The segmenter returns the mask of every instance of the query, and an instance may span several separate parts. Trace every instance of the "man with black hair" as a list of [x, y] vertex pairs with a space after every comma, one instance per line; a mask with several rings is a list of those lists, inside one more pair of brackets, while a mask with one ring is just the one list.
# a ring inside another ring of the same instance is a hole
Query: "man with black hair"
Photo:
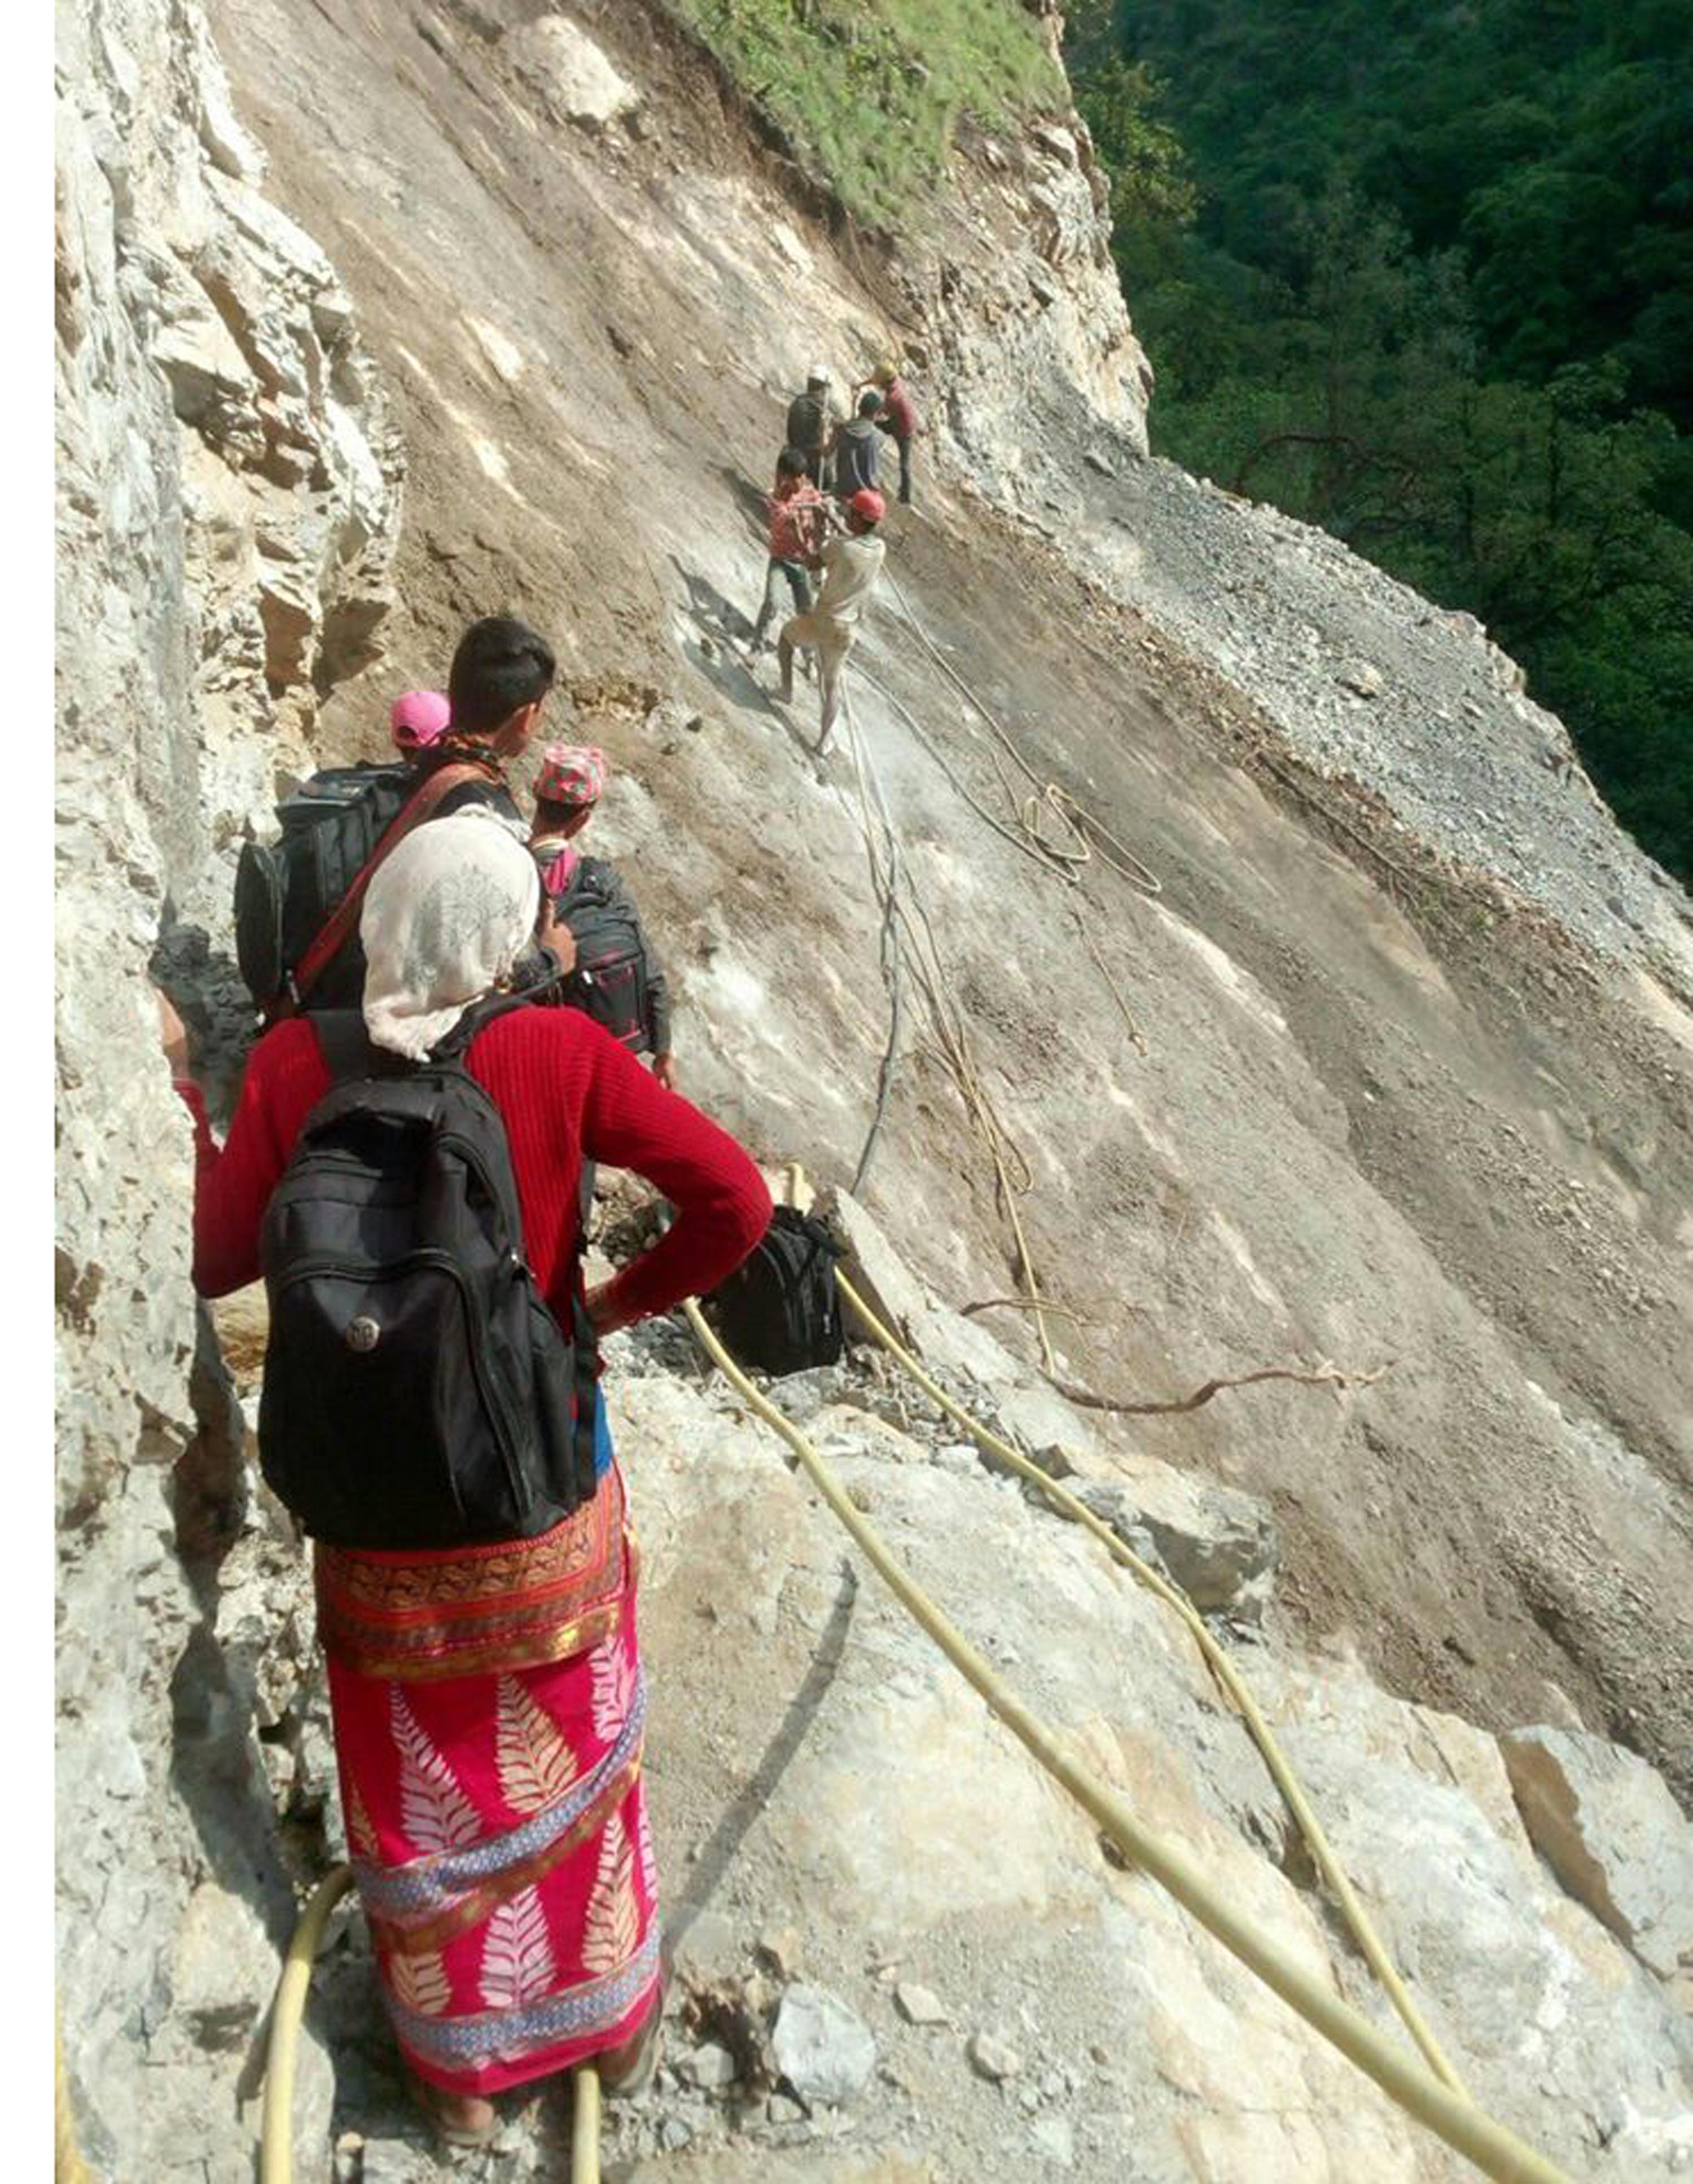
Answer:
[[[388, 850], [416, 827], [479, 806], [527, 844], [529, 829], [505, 778], [504, 766], [531, 741], [556, 671], [553, 650], [534, 630], [510, 616], [477, 621], [464, 632], [454, 655], [449, 681], [450, 719], [439, 738], [422, 746], [403, 776], [390, 766], [348, 769], [312, 777], [281, 811], [285, 838], [277, 851], [249, 844], [237, 879], [237, 946], [245, 951], [243, 935], [258, 936], [241, 967], [267, 1020], [299, 1011], [359, 1006], [366, 969], [358, 924], [365, 888]], [[518, 983], [527, 989], [570, 970], [576, 960], [573, 936], [552, 920], [545, 898], [535, 947], [518, 967]]]
[[416, 769], [420, 781], [449, 766], [476, 766], [484, 770], [484, 778], [469, 778], [449, 789], [428, 816], [435, 819], [479, 804], [493, 811], [524, 841], [529, 829], [506, 784], [502, 762], [518, 756], [533, 738], [556, 671], [556, 655], [542, 637], [515, 617], [494, 616], [476, 621], [465, 632], [453, 656], [447, 689], [451, 716], [444, 733], [421, 755]]

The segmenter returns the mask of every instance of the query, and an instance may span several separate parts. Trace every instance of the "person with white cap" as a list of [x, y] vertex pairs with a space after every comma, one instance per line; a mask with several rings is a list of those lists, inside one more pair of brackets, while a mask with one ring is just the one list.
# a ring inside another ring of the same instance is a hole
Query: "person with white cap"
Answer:
[[842, 421], [832, 397], [832, 376], [827, 365], [813, 365], [807, 376], [805, 390], [793, 399], [787, 412], [785, 444], [798, 450], [806, 460], [806, 474], [815, 487], [826, 490], [830, 482], [824, 467], [827, 453], [835, 426]]

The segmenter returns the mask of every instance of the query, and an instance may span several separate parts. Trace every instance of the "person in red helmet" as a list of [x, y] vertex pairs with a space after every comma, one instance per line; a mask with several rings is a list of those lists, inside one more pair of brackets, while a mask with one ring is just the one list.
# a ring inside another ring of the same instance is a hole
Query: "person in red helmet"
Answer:
[[846, 535], [835, 537], [823, 547], [812, 565], [823, 572], [823, 585], [813, 610], [789, 620], [780, 632], [778, 647], [783, 701], [793, 702], [793, 654], [798, 647], [814, 650], [819, 662], [821, 706], [818, 755], [825, 752], [840, 705], [841, 670], [858, 633], [862, 614], [880, 574], [886, 549], [877, 530], [886, 514], [886, 503], [878, 491], [863, 488], [846, 502]]

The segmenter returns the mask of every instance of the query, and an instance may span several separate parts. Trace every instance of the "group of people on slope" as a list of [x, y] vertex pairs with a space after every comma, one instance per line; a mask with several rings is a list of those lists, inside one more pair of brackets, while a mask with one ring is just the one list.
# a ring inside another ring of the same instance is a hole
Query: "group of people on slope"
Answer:
[[836, 404], [832, 375], [826, 365], [812, 367], [804, 388], [789, 404], [785, 438], [787, 446], [800, 451], [811, 483], [845, 501], [857, 490], [878, 488], [879, 434], [891, 439], [899, 458], [898, 500], [911, 505], [911, 448], [921, 428], [910, 390], [892, 361], [884, 361], [852, 389], [852, 413], [844, 413]]
[[[387, 2007], [418, 2092], [450, 2143], [486, 2144], [499, 2127], [491, 2095], [594, 2059], [608, 2094], [640, 2091], [653, 2070], [662, 1996], [656, 1872], [641, 1776], [645, 1692], [636, 1630], [636, 1553], [601, 1390], [588, 1379], [592, 1485], [578, 1507], [534, 1535], [420, 1549], [315, 1541], [315, 1580], [349, 1848]], [[772, 1212], [765, 1182], [743, 1148], [675, 1091], [666, 1012], [654, 1022], [655, 1069], [577, 1007], [502, 1005], [495, 997], [549, 992], [573, 954], [561, 908], [585, 863], [574, 843], [605, 786], [603, 755], [579, 746], [546, 749], [534, 817], [520, 815], [506, 771], [535, 738], [556, 670], [551, 648], [522, 623], [501, 617], [473, 625], [457, 648], [444, 694], [411, 693], [395, 707], [392, 731], [422, 778], [450, 764], [465, 774], [369, 873], [353, 942], [368, 1067], [392, 1074], [454, 1050], [502, 1124], [521, 1220], [523, 1272], [562, 1329], [586, 1323], [596, 1339], [717, 1286], [756, 1245]], [[203, 1295], [221, 1296], [260, 1278], [267, 1211], [333, 1084], [336, 1011], [307, 1008], [272, 1024], [253, 1049], [226, 1141], [218, 1149], [187, 1063], [183, 1028], [164, 1004], [165, 1045], [195, 1127], [194, 1281]], [[583, 1168], [596, 1161], [635, 1170], [672, 1203], [677, 1217], [657, 1245], [589, 1291], [581, 1275]], [[336, 1415], [322, 1416], [321, 1457], [355, 1468], [362, 1454]], [[346, 1345], [375, 1345], [375, 1321], [349, 1321]]]
[[813, 367], [804, 391], [791, 402], [768, 508], [768, 561], [763, 598], [753, 632], [754, 653], [764, 648], [783, 584], [791, 593], [795, 611], [779, 632], [778, 649], [783, 700], [792, 703], [795, 654], [815, 655], [821, 705], [817, 755], [826, 752], [842, 699], [842, 672], [883, 566], [886, 546], [878, 533], [887, 508], [876, 483], [880, 432], [892, 437], [900, 457], [900, 501], [910, 504], [910, 444], [920, 427], [908, 389], [891, 363], [878, 367], [859, 394], [855, 416], [845, 419], [834, 409], [827, 367]]
[[[573, 1507], [533, 1534], [415, 1546], [379, 1508], [380, 1546], [350, 1544], [317, 1527], [313, 1567], [349, 1842], [385, 2003], [418, 2093], [450, 2143], [486, 2144], [499, 2128], [491, 2095], [594, 2060], [612, 2097], [651, 2081], [663, 2001], [657, 1879], [641, 1774], [646, 1691], [638, 1648], [634, 1540], [599, 1379], [598, 1339], [718, 1285], [759, 1242], [773, 1208], [748, 1153], [678, 1093], [668, 989], [615, 871], [578, 846], [609, 776], [602, 750], [560, 743], [541, 749], [532, 811], [521, 811], [507, 771], [535, 741], [556, 672], [553, 649], [522, 621], [495, 616], [472, 625], [455, 651], [444, 692], [409, 691], [394, 705], [389, 730], [405, 765], [400, 807], [293, 963], [249, 1060], [226, 1143], [215, 1145], [180, 1019], [160, 997], [165, 1050], [193, 1118], [195, 1145], [194, 1282], [210, 1298], [269, 1275], [292, 1163], [366, 1082], [451, 1064], [479, 1087], [502, 1128], [522, 1243], [510, 1256], [561, 1330], [576, 1329]], [[894, 438], [907, 501], [915, 413], [895, 371], [881, 368], [850, 421], [831, 414], [822, 371], [791, 410], [774, 498], [761, 644], [785, 582], [796, 609], [778, 638], [785, 697], [797, 649], [819, 657], [824, 749], [839, 705], [841, 671], [884, 560], [875, 434]], [[660, 1241], [590, 1291], [581, 1262], [594, 1163], [636, 1171], [676, 1209]], [[621, 1035], [596, 1019], [586, 989], [589, 923], [611, 904], [639, 933], [640, 1007]], [[314, 1385], [307, 1392], [315, 1458], [351, 1479], [371, 1453]], [[346, 1322], [344, 1346], [374, 1352], [383, 1336], [372, 1304]], [[373, 1176], [385, 1220], [396, 1201], [386, 1172]], [[277, 1358], [277, 1280], [265, 1387]]]

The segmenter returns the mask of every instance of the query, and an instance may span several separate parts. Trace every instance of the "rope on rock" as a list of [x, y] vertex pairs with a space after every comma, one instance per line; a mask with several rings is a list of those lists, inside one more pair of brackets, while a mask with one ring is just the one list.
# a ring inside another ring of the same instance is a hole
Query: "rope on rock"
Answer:
[[1344, 1870], [1293, 1770], [1235, 1664], [1182, 1590], [1140, 1557], [1080, 1498], [957, 1402], [876, 1315], [846, 1278], [837, 1270], [836, 1283], [849, 1309], [874, 1341], [890, 1355], [937, 1406], [968, 1434], [986, 1453], [1038, 1489], [1054, 1508], [1092, 1533], [1117, 1562], [1182, 1619], [1220, 1686], [1238, 1710], [1363, 1954], [1433, 2070], [1456, 2093], [1466, 2094], [1464, 2084], [1417, 2008]]
[[329, 1917], [353, 1882], [351, 1865], [342, 1864], [332, 1869], [310, 1895], [291, 1940], [272, 2006], [267, 2043], [260, 2142], [260, 2184], [293, 2184], [292, 2114], [299, 2034], [312, 1970]]
[[[1160, 879], [1087, 807], [1059, 783], [1042, 777], [1030, 763], [996, 716], [924, 630], [897, 579], [890, 573], [886, 579], [908, 628], [958, 691], [987, 724], [1005, 751], [1025, 775], [1032, 792], [1018, 808], [1020, 823], [1044, 854], [1056, 863], [1078, 867], [1092, 861], [1098, 844], [1100, 861], [1152, 900], [1164, 892]], [[1058, 850], [1040, 833], [1037, 819], [1043, 804], [1072, 830], [1077, 846], [1073, 850]], [[1014, 804], [1016, 800], [1001, 773], [1002, 786]]]
[[[1472, 2103], [1446, 2063], [1440, 2075], [1420, 2064], [1291, 1957], [1210, 1880], [1186, 1853], [1144, 1827], [1123, 1800], [1081, 1769], [1007, 1687], [991, 1665], [942, 1613], [858, 1510], [832, 1470], [806, 1436], [740, 1371], [691, 1300], [684, 1308], [701, 1346], [746, 1402], [791, 1449], [814, 1487], [902, 1605], [1042, 1767], [1062, 1786], [1127, 1858], [1164, 1886], [1183, 1908], [1397, 2103], [1497, 2184], [1572, 2184], [1553, 2164]], [[1140, 1565], [1153, 1589], [1197, 1618], [1197, 1612], [1146, 1564]], [[872, 1317], [859, 1299], [853, 1306], [869, 1326]], [[999, 1448], [1025, 1463], [1020, 1454], [991, 1435]], [[1115, 1552], [1122, 1545], [1104, 1528]]]
[[1345, 1371], [1326, 1361], [1312, 1370], [1293, 1367], [1266, 1367], [1239, 1374], [1215, 1376], [1184, 1398], [1152, 1401], [1102, 1396], [1078, 1384], [1047, 1374], [1056, 1391], [1074, 1405], [1124, 1416], [1172, 1416], [1189, 1413], [1208, 1404], [1220, 1393], [1267, 1382], [1285, 1382], [1299, 1385], [1333, 1387], [1339, 1393], [1377, 1384], [1392, 1367], [1390, 1361], [1365, 1373]]
[[57, 2008], [55, 2011], [54, 2087], [54, 2184], [93, 2184], [90, 2171], [78, 2146], [64, 2058], [62, 2034]]

